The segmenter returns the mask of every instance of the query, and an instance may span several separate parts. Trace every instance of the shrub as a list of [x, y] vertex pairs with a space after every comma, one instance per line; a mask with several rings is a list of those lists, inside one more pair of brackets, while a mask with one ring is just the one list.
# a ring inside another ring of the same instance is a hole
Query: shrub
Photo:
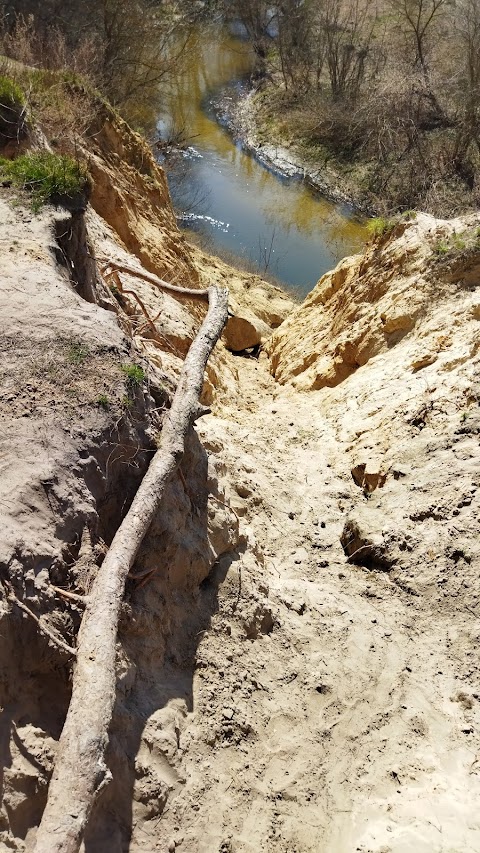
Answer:
[[439, 241], [433, 247], [433, 252], [438, 256], [443, 256], [449, 253], [449, 246], [445, 242]]
[[89, 184], [88, 175], [85, 168], [77, 161], [70, 157], [44, 152], [35, 152], [18, 157], [12, 161], [0, 159], [0, 177], [4, 180], [9, 180], [16, 186], [28, 190], [32, 193], [32, 206], [36, 212], [45, 203], [50, 202], [68, 207], [84, 207], [88, 196]]

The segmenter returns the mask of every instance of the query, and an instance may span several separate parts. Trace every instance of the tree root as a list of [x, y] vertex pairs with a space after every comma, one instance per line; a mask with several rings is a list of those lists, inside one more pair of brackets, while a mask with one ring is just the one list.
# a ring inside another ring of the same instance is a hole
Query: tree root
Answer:
[[101, 269], [102, 274], [106, 277], [115, 272], [122, 272], [127, 274], [144, 280], [161, 290], [169, 292], [180, 298], [195, 299], [205, 301], [209, 301], [209, 290], [196, 289], [190, 288], [182, 288], [164, 281], [155, 276], [126, 265], [122, 265], [112, 261], [103, 265]]
[[116, 646], [119, 615], [126, 581], [140, 546], [160, 505], [167, 485], [181, 462], [187, 437], [198, 414], [198, 405], [207, 361], [226, 323], [228, 312], [228, 292], [211, 286], [207, 293], [209, 305], [207, 315], [187, 354], [171, 406], [164, 418], [158, 449], [130, 507], [115, 536], [108, 552], [97, 573], [86, 607], [79, 633], [71, 701], [61, 736], [45, 809], [33, 846], [28, 848], [36, 853], [78, 853], [94, 802], [108, 778], [105, 755], [116, 690]]
[[[177, 349], [157, 328], [155, 324], [161, 313], [160, 310], [153, 319], [149, 314], [143, 301], [136, 291], [130, 288], [124, 288], [119, 272], [131, 271], [127, 274], [145, 278], [143, 274], [134, 272], [133, 268], [126, 267], [114, 268], [103, 272], [104, 278], [113, 277], [117, 288], [120, 294], [133, 296], [145, 318], [146, 322], [137, 328], [135, 334], [141, 335], [148, 327], [155, 342], [167, 347], [174, 355], [181, 357], [181, 353]], [[173, 288], [176, 294], [184, 291], [174, 286], [162, 282], [166, 289]], [[161, 280], [159, 278], [157, 287], [160, 287]], [[202, 293], [205, 291], [195, 291], [195, 293]], [[150, 281], [149, 276], [145, 280]], [[131, 334], [133, 337], [133, 332], [131, 329]], [[103, 270], [108, 269], [104, 266]]]
[[51, 588], [59, 595], [65, 598], [81, 605], [86, 606], [88, 596], [83, 596], [79, 594], [51, 585]]

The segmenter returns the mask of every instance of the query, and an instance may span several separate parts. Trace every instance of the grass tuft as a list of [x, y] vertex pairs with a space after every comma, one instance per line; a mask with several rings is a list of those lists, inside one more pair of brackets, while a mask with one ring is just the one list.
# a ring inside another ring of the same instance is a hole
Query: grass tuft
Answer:
[[97, 401], [97, 405], [102, 408], [106, 410], [110, 409], [110, 400], [108, 396], [109, 395], [107, 395], [103, 393], [98, 396]]
[[370, 220], [367, 224], [367, 230], [368, 234], [371, 239], [377, 239], [383, 236], [385, 236], [391, 233], [397, 224], [396, 220], [379, 217]]
[[25, 97], [20, 87], [9, 77], [0, 74], [0, 106], [4, 107], [13, 108], [18, 106], [23, 107], [25, 104]]
[[144, 381], [145, 377], [145, 372], [141, 366], [134, 364], [122, 364], [121, 367], [122, 372], [124, 373], [127, 379], [128, 384], [133, 387], [138, 386]]
[[13, 160], [0, 159], [0, 180], [11, 181], [15, 186], [30, 191], [32, 195], [32, 208], [37, 212], [43, 204], [50, 202], [66, 206], [82, 198], [85, 200], [89, 187], [89, 181], [87, 171], [79, 162], [68, 156], [58, 155], [47, 152], [35, 152], [20, 156]]
[[81, 365], [89, 357], [90, 353], [89, 347], [79, 342], [74, 342], [70, 345], [67, 356], [70, 363], [76, 366]]
[[9, 77], [4, 75], [0, 75], [0, 146], [4, 146], [13, 141], [18, 142], [25, 137], [27, 131], [26, 122], [26, 116], [25, 99], [22, 89]]
[[449, 247], [447, 243], [443, 241], [438, 241], [433, 247], [433, 253], [440, 257], [449, 254]]

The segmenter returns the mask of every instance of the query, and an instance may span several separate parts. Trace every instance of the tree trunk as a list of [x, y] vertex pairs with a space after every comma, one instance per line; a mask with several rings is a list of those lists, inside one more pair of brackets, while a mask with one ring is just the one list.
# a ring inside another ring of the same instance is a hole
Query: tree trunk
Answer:
[[126, 579], [140, 546], [164, 495], [166, 485], [178, 466], [184, 451], [185, 439], [197, 414], [206, 363], [225, 325], [228, 309], [228, 292], [211, 286], [208, 291], [209, 303], [208, 313], [186, 357], [171, 407], [165, 416], [158, 449], [131, 505], [113, 540], [96, 578], [79, 631], [72, 695], [59, 746], [44, 813], [33, 846], [33, 853], [77, 853], [95, 800], [100, 790], [111, 778], [104, 759], [116, 690], [115, 662], [118, 620]]

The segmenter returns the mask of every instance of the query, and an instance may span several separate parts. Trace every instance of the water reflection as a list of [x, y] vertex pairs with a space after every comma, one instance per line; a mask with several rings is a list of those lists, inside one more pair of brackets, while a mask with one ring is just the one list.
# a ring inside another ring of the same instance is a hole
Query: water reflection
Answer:
[[170, 86], [163, 99], [159, 125], [164, 133], [173, 128], [182, 130], [192, 148], [170, 175], [171, 192], [177, 208], [186, 212], [188, 225], [212, 240], [212, 251], [225, 250], [253, 261], [261, 268], [265, 266], [267, 251], [270, 261], [269, 270], [286, 284], [306, 294], [324, 272], [329, 269], [343, 256], [358, 250], [364, 241], [365, 227], [346, 211], [314, 194], [301, 181], [280, 179], [240, 148], [217, 122], [209, 106], [209, 98], [213, 92], [235, 79], [245, 78], [252, 68], [253, 56], [248, 44], [218, 29], [207, 34], [203, 32], [190, 47], [182, 72]]

